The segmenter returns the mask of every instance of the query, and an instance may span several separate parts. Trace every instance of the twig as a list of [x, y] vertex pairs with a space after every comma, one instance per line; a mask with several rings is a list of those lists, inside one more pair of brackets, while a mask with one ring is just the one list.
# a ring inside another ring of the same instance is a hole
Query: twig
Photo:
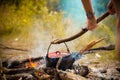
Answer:
[[87, 50], [89, 51], [100, 50], [114, 50], [115, 49], [115, 45], [110, 44], [110, 45], [104, 47], [100, 47]]
[[[89, 30], [87, 28], [83, 28], [85, 29], [81, 29], [83, 30], [74, 35], [70, 37], [63, 39], [58, 40], [60, 39], [58, 39], [51, 42], [53, 44], [60, 44], [61, 43], [70, 41], [75, 39], [81, 36]], [[109, 14], [110, 13], [106, 12], [104, 14], [100, 16], [97, 20], [97, 24], [98, 23], [107, 17]]]
[[81, 48], [80, 53], [84, 53], [82, 52], [86, 51], [90, 49], [98, 43], [102, 41], [103, 40], [105, 39], [103, 38], [96, 41], [93, 41], [91, 42], [82, 49]]
[[90, 49], [86, 51], [83, 52], [83, 54], [95, 53], [95, 52], [100, 50], [104, 51], [108, 51], [113, 50], [115, 49], [115, 45], [113, 45], [109, 44], [111, 45], [101, 47]]
[[[6, 75], [6, 78], [9, 80], [17, 80], [21, 78], [21, 77], [24, 78], [25, 78], [33, 76], [29, 73], [24, 73], [20, 74], [10, 75]], [[23, 80], [24, 80], [24, 79], [23, 78]]]

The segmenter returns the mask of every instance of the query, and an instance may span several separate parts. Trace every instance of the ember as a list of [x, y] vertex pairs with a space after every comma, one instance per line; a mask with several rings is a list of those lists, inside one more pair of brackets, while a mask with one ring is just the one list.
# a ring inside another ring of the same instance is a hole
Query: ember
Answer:
[[[2, 70], [2, 74], [5, 75], [6, 80], [32, 80], [30, 79], [35, 80], [44, 80], [42, 79], [49, 80], [55, 79], [62, 80], [66, 80], [66, 79], [68, 80], [73, 78], [77, 78], [75, 80], [78, 78], [85, 80], [87, 80], [84, 78], [91, 77], [91, 73], [89, 76], [89, 73], [93, 72], [89, 70], [88, 66], [77, 65], [73, 65], [73, 64], [75, 60], [76, 59], [71, 60], [73, 59], [69, 60], [69, 58], [70, 58], [74, 56], [74, 57], [74, 58], [78, 58], [76, 57], [78, 55], [82, 55], [80, 54], [71, 52], [73, 53], [66, 56], [65, 57], [65, 64], [63, 59], [63, 64], [61, 61], [60, 67], [62, 67], [61, 69], [65, 66], [64, 68], [64, 72], [63, 70], [58, 70], [54, 67], [48, 67], [44, 66], [40, 67], [38, 66], [45, 65], [45, 61], [44, 57], [33, 58], [29, 57], [30, 58], [22, 61], [14, 61], [9, 63], [8, 61], [2, 63], [3, 67]], [[101, 50], [114, 50], [114, 46], [110, 45], [106, 47], [101, 47], [88, 50], [86, 53], [86, 54], [90, 52], [88, 51]], [[4, 80], [3, 77], [5, 77], [1, 75], [2, 79]], [[71, 62], [66, 63], [67, 61], [68, 60]], [[65, 67], [67, 66], [69, 66], [70, 64], [70, 67]], [[118, 70], [119, 70], [119, 68], [115, 69]], [[79, 74], [79, 76], [77, 75], [75, 74]], [[54, 65], [53, 62], [52, 65]], [[72, 76], [72, 77], [70, 76], [71, 74]], [[75, 56], [73, 55], [77, 55]], [[98, 74], [97, 76], [99, 76]], [[64, 57], [63, 58], [64, 60]], [[57, 64], [57, 61], [56, 62]]]
[[29, 56], [29, 63], [27, 63], [25, 64], [25, 68], [35, 68], [40, 65], [35, 62], [33, 62], [31, 56]]
[[[109, 10], [108, 10], [102, 15], [99, 18], [95, 19], [95, 17], [94, 10], [90, 9], [93, 6], [89, 6], [91, 5], [90, 0], [89, 0], [84, 3], [85, 0], [81, 0], [83, 4], [80, 4], [80, 6], [75, 7], [73, 3], [71, 4], [70, 0], [68, 0], [73, 8], [69, 9], [67, 7], [71, 8], [70, 7], [70, 6], [65, 4], [63, 4], [67, 2], [64, 0], [10, 0], [0, 0], [0, 12], [0, 55], [0, 69], [0, 80], [119, 80], [120, 78], [120, 63], [111, 62], [110, 58], [106, 57], [106, 53], [102, 52], [103, 56], [99, 53], [101, 49], [102, 50], [106, 50], [106, 51], [115, 49], [115, 45], [111, 45], [103, 47], [95, 48], [91, 49], [94, 45], [104, 40], [104, 38], [101, 39], [96, 41], [91, 42], [81, 50], [73, 52], [68, 49], [68, 47], [65, 42], [67, 42], [75, 39], [81, 36], [89, 30], [89, 26], [93, 26], [94, 25], [88, 25], [84, 28], [78, 33], [70, 37], [67, 37], [73, 33], [74, 33], [73, 28], [74, 28], [76, 33], [77, 30], [85, 26], [84, 25], [80, 23], [83, 22], [83, 18], [85, 19], [81, 14], [78, 17], [79, 12], [73, 9], [77, 10], [77, 7], [81, 9], [80, 13], [84, 12], [81, 8], [82, 7], [83, 7], [86, 13], [86, 19], [91, 20], [90, 21], [90, 24], [96, 23], [94, 24], [96, 24], [100, 22], [104, 19], [110, 14]], [[76, 50], [76, 49], [80, 48], [86, 44], [89, 40], [96, 39], [106, 36], [107, 36], [107, 40], [106, 41], [99, 45], [107, 44], [112, 42], [114, 43], [114, 32], [111, 32], [112, 28], [110, 24], [106, 22], [110, 20], [106, 20], [102, 25], [99, 25], [103, 28], [100, 28], [93, 33], [88, 34], [81, 40], [76, 41], [72, 43], [70, 43], [70, 47], [71, 47]], [[57, 48], [51, 49], [56, 51], [50, 52], [49, 51], [50, 46], [48, 47], [47, 54], [46, 53], [46, 46], [51, 39], [65, 37], [66, 35], [67, 38], [58, 39], [51, 42], [50, 45], [64, 43], [66, 47], [66, 51], [64, 51], [63, 47], [59, 47], [63, 50], [59, 51], [55, 50]], [[28, 53], [34, 53], [45, 54], [45, 56], [35, 58], [31, 58], [34, 56], [29, 56], [29, 58], [26, 54]], [[106, 60], [101, 61], [97, 61], [98, 59], [96, 58], [101, 58], [104, 56]], [[92, 53], [91, 52], [96, 54], [95, 56], [93, 53], [92, 57], [85, 55], [90, 53]], [[76, 18], [81, 18], [82, 20], [77, 21], [73, 19]], [[107, 31], [105, 33], [97, 34], [95, 33], [99, 33], [105, 30]], [[108, 63], [109, 60], [110, 64], [106, 64], [101, 64], [104, 61]], [[82, 63], [76, 60], [80, 59], [84, 62]], [[87, 57], [87, 59], [82, 59], [80, 58], [85, 58], [83, 57]], [[71, 1], [77, 2], [79, 1], [72, 0]], [[98, 54], [95, 52], [99, 50]], [[111, 20], [113, 19], [111, 18], [107, 18]], [[80, 27], [74, 27], [76, 26], [82, 26]], [[73, 13], [77, 16], [72, 15]], [[6, 59], [1, 59], [4, 57]], [[97, 0], [95, 1], [99, 1], [101, 0]], [[68, 13], [70, 13], [69, 17]], [[25, 52], [25, 56], [23, 56], [24, 54]], [[103, 8], [103, 3], [102, 6]], [[75, 23], [77, 22], [78, 24]], [[110, 26], [109, 28], [107, 27]], [[105, 34], [107, 33], [108, 35]], [[107, 52], [110, 53], [112, 52]], [[67, 10], [67, 14], [66, 13]]]

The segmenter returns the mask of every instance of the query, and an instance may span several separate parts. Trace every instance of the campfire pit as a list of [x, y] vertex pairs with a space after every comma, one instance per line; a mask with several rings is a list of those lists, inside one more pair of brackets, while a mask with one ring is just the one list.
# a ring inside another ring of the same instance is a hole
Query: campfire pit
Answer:
[[[31, 58], [20, 61], [16, 61], [16, 60], [11, 62], [7, 61], [2, 62], [1, 73], [1, 79], [6, 80], [53, 80], [51, 79], [58, 80], [77, 80], [77, 77], [80, 80], [85, 80], [90, 78], [91, 77], [90, 73], [93, 72], [91, 68], [89, 66], [77, 65], [72, 65], [72, 67], [70, 70], [69, 68], [64, 70], [63, 72], [63, 70], [59, 70], [58, 68], [58, 70], [54, 67], [48, 67], [44, 66], [46, 65], [45, 55], [44, 57]], [[112, 45], [112, 48], [111, 45], [106, 47], [101, 47], [93, 49], [88, 50], [85, 54], [93, 52], [97, 50], [112, 50], [114, 49]], [[116, 70], [119, 74], [119, 67], [117, 67]], [[104, 70], [105, 74], [107, 71], [105, 72]], [[100, 75], [99, 78], [101, 78]], [[71, 75], [73, 76], [70, 76]]]

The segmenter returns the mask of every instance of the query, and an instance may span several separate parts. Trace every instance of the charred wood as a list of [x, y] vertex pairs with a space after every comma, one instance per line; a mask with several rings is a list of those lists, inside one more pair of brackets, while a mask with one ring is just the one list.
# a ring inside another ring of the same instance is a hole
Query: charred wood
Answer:
[[[11, 61], [13, 62], [6, 61], [2, 62], [3, 67], [9, 68], [13, 69], [11, 68], [15, 68], [24, 67], [25, 64], [30, 62], [30, 60], [28, 59], [26, 59], [22, 61]], [[32, 61], [35, 62], [39, 61], [44, 59], [44, 57], [38, 57], [36, 58], [31, 58]]]
[[[39, 80], [35, 78], [32, 74], [27, 73], [23, 73], [21, 74], [10, 75], [6, 75], [6, 79], [9, 80], [19, 80], [19, 79], [22, 80]], [[20, 79], [20, 78], [21, 78], [22, 79]]]
[[26, 73], [32, 73], [36, 71], [38, 71], [33, 68], [21, 68], [11, 69], [3, 68], [3, 72], [4, 74], [8, 74], [12, 75], [13, 74]]

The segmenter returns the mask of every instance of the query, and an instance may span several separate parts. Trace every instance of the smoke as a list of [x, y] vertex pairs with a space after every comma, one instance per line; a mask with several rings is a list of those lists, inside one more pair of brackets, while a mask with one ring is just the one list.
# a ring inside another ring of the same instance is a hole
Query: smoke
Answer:
[[34, 48], [34, 50], [33, 48], [31, 53], [32, 57], [45, 56], [47, 52], [47, 48], [50, 43], [51, 39], [51, 35], [46, 31], [42, 29], [43, 27], [43, 22], [42, 24], [41, 20], [38, 19], [37, 21], [36, 19], [33, 25], [33, 28], [31, 33], [33, 38]]
[[[61, 14], [61, 17], [56, 11], [55, 15], [54, 12], [51, 13], [44, 16], [44, 17], [49, 19], [50, 17], [50, 20], [47, 20], [47, 21], [43, 19], [44, 20], [39, 19], [35, 20], [34, 24], [33, 25], [32, 33], [34, 45], [35, 47], [32, 51], [32, 56], [42, 56], [47, 54], [48, 47], [51, 41], [55, 40], [56, 39], [60, 39], [69, 37], [75, 34], [80, 31], [84, 27], [86, 27], [86, 17], [82, 4], [80, 0], [60, 0], [60, 9], [62, 9], [64, 13], [64, 18]], [[93, 31], [94, 32], [88, 32], [82, 36], [81, 37], [69, 42], [67, 42], [69, 48], [71, 52], [76, 50], [78, 51], [86, 45], [93, 40], [96, 40], [101, 37], [102, 37], [103, 39], [104, 35], [100, 36], [95, 34], [97, 33]], [[106, 6], [108, 2], [108, 0], [105, 1], [101, 0], [92, 0], [93, 6], [96, 16], [100, 16], [102, 13], [106, 11]], [[60, 44], [56, 45], [52, 45], [50, 48], [50, 52], [59, 51], [67, 52], [66, 51], [66, 46], [65, 48], [64, 44]], [[103, 43], [105, 44], [104, 41]], [[58, 18], [59, 17], [61, 18]]]

